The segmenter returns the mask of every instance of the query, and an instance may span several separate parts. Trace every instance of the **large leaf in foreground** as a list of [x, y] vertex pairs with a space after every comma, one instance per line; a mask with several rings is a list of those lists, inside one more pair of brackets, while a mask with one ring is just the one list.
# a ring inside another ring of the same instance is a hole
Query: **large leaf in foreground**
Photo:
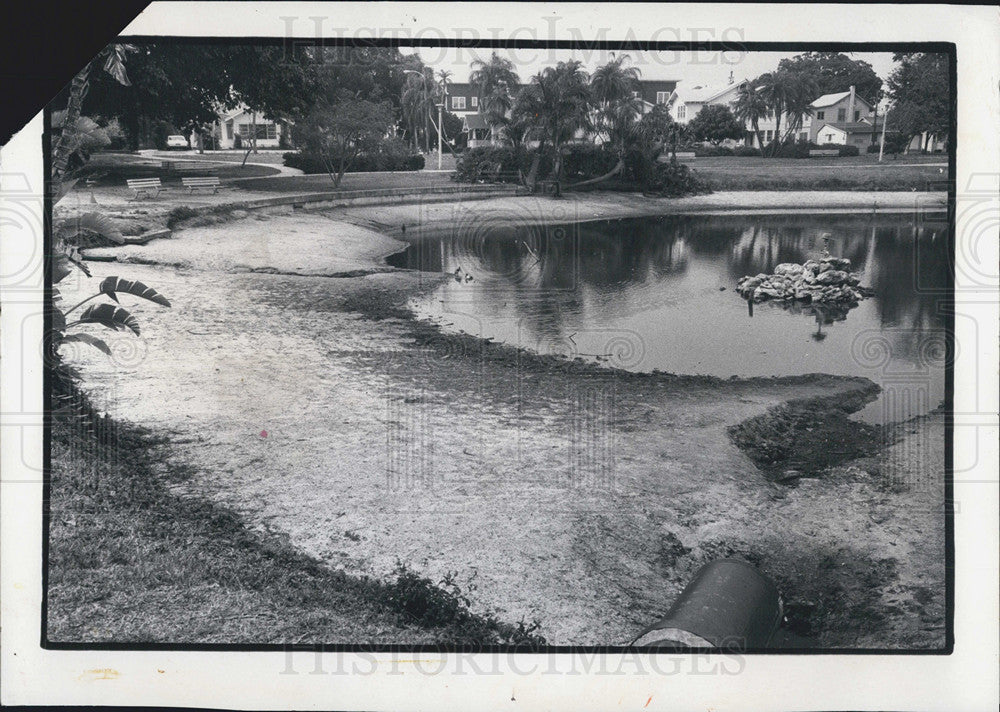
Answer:
[[80, 317], [79, 323], [97, 323], [115, 330], [131, 329], [137, 336], [140, 332], [138, 321], [128, 312], [124, 309], [110, 304], [100, 304], [88, 307]]
[[170, 302], [155, 290], [138, 281], [128, 280], [113, 276], [109, 276], [102, 281], [99, 288], [101, 292], [117, 302], [116, 293], [126, 293], [141, 297], [166, 307], [171, 307]]
[[124, 244], [124, 237], [113, 221], [106, 216], [94, 212], [90, 212], [79, 217], [76, 223], [78, 229], [85, 230], [99, 234], [117, 244]]
[[62, 343], [77, 342], [85, 343], [93, 346], [109, 356], [113, 355], [112, 354], [110, 347], [102, 340], [89, 334], [83, 333], [76, 333], [67, 335], [62, 338]]

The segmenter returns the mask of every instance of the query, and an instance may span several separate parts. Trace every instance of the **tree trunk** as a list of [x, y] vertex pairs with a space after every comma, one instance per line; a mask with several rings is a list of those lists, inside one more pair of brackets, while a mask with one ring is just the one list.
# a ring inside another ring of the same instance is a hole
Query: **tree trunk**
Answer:
[[251, 138], [252, 152], [256, 155], [258, 151], [257, 150], [256, 113], [255, 111], [251, 113]]
[[622, 172], [624, 168], [624, 160], [620, 158], [611, 171], [601, 176], [590, 179], [574, 184], [567, 186], [567, 189], [571, 189], [603, 182]]

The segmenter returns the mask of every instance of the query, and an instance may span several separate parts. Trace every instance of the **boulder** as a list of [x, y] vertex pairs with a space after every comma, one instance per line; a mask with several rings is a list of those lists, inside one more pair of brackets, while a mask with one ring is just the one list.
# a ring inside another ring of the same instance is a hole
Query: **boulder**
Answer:
[[825, 285], [839, 285], [845, 283], [848, 276], [846, 272], [832, 269], [826, 271], [822, 271], [816, 278], [817, 283]]
[[841, 258], [829, 256], [821, 259], [821, 264], [827, 264], [831, 265], [831, 268], [842, 271], [849, 271], [851, 266], [850, 260], [846, 258]]
[[776, 266], [774, 272], [775, 275], [790, 276], [797, 276], [802, 274], [804, 270], [803, 266], [795, 263], [783, 263]]

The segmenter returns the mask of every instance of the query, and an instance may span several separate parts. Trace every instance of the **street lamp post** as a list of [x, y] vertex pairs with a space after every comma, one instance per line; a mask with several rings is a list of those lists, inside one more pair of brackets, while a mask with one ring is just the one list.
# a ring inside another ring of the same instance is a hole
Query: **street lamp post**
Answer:
[[442, 170], [442, 159], [443, 155], [442, 142], [442, 125], [444, 102], [437, 104], [438, 110], [438, 121], [437, 125], [438, 135], [438, 162], [437, 166], [439, 171]]

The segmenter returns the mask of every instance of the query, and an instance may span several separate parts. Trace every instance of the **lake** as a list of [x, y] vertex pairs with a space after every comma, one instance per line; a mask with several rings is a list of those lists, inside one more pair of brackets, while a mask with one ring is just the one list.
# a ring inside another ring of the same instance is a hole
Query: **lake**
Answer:
[[[873, 213], [869, 214], [817, 214], [668, 216], [581, 223], [465, 227], [427, 235], [388, 260], [394, 266], [454, 275], [447, 283], [410, 304], [420, 316], [438, 321], [447, 330], [462, 331], [544, 353], [591, 359], [628, 370], [745, 377], [824, 373], [867, 377], [883, 387], [882, 395], [854, 417], [873, 423], [898, 422], [933, 410], [945, 399], [946, 320], [950, 262], [946, 214]], [[825, 246], [835, 256], [846, 257], [876, 295], [847, 312], [775, 303], [748, 305], [734, 290], [739, 277], [771, 272], [777, 264], [821, 257]]]

